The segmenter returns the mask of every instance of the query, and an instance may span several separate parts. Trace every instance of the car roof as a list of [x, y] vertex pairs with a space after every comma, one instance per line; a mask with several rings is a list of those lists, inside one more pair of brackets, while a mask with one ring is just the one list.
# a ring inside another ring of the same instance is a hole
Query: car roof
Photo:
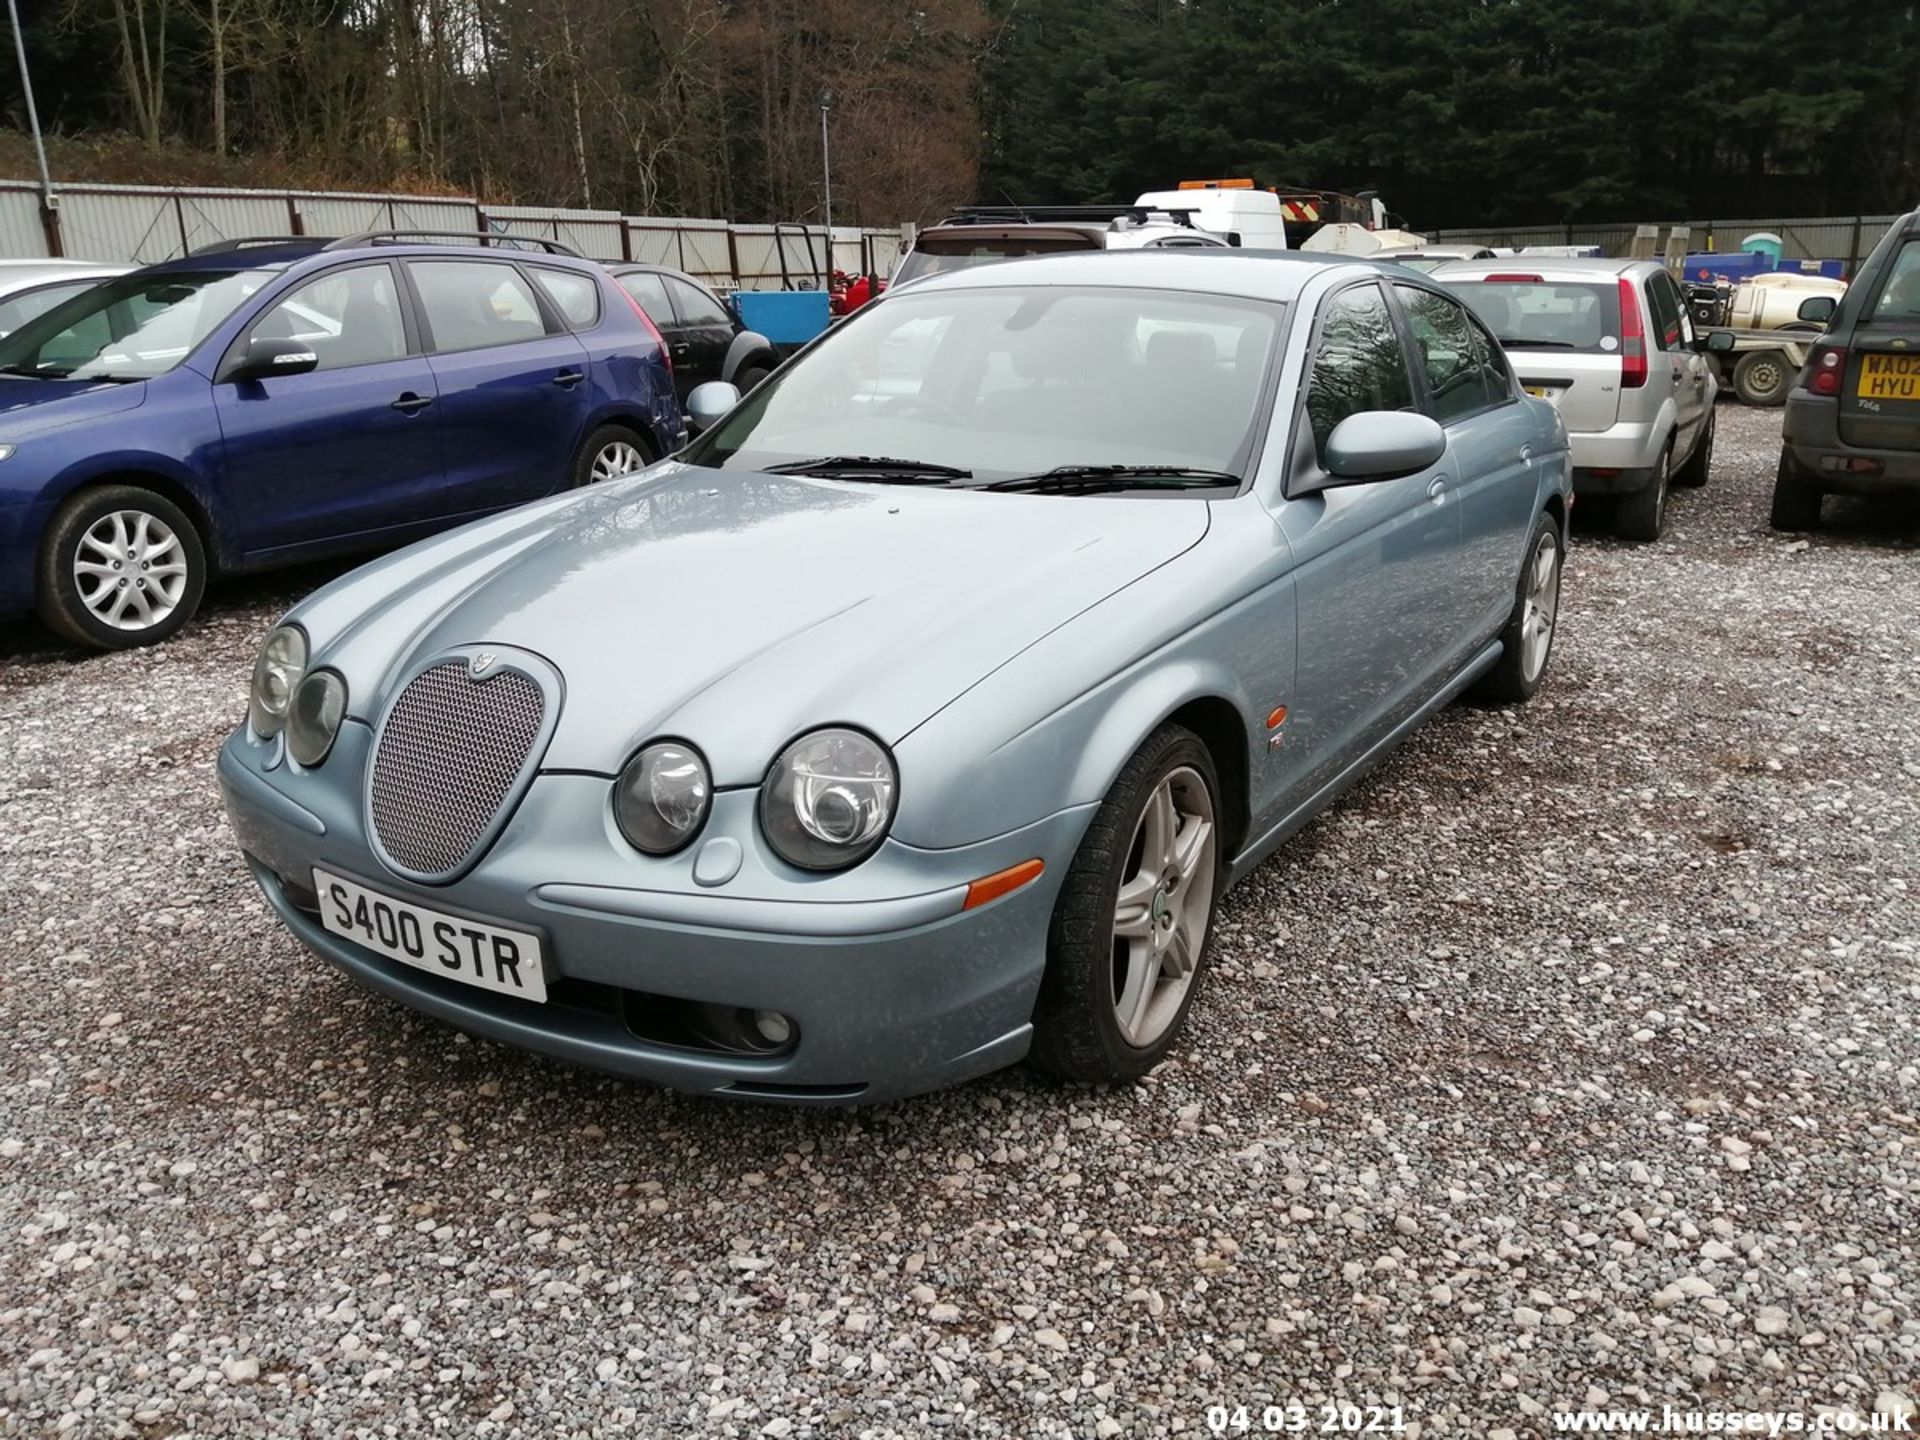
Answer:
[[1637, 276], [1664, 268], [1660, 261], [1649, 259], [1626, 259], [1602, 257], [1569, 257], [1538, 255], [1514, 255], [1489, 259], [1451, 261], [1429, 273], [1436, 281], [1481, 279], [1491, 275], [1539, 275], [1542, 279], [1573, 282], [1598, 280], [1610, 277]]
[[994, 263], [939, 273], [915, 280], [898, 293], [921, 294], [948, 288], [1001, 288], [1031, 285], [1144, 288], [1238, 295], [1249, 298], [1284, 302], [1293, 300], [1312, 279], [1332, 269], [1348, 268], [1357, 273], [1380, 273], [1381, 266], [1365, 263], [1365, 257], [1287, 252], [1245, 251], [1222, 246], [1174, 249], [1087, 250], [998, 260]]
[[[568, 253], [556, 253], [506, 244], [484, 245], [456, 241], [398, 240], [378, 236], [344, 238], [319, 236], [311, 237], [269, 237], [225, 243], [147, 267], [158, 273], [179, 273], [212, 270], [283, 270], [308, 262], [335, 261], [344, 257], [376, 255], [416, 256], [421, 255], [526, 258], [570, 268], [601, 269], [599, 263]], [[500, 236], [501, 241], [513, 241], [524, 237]], [[527, 238], [527, 245], [539, 244], [537, 239]]]

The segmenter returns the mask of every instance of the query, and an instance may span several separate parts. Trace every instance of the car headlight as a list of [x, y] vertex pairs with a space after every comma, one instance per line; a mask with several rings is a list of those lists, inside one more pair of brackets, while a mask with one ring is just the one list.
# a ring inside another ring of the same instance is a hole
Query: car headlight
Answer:
[[300, 766], [311, 768], [322, 764], [329, 752], [345, 717], [348, 693], [345, 679], [335, 670], [321, 669], [307, 675], [294, 690], [285, 721], [288, 751]]
[[674, 741], [657, 741], [642, 748], [624, 768], [616, 783], [614, 806], [616, 823], [630, 844], [645, 853], [658, 856], [674, 853], [689, 843], [700, 831], [711, 805], [712, 787], [705, 761], [690, 746]]
[[6, 443], [0, 443], [0, 461], [4, 461], [12, 457], [16, 449], [15, 445]]
[[762, 829], [775, 852], [794, 866], [817, 870], [841, 869], [853, 865], [873, 852], [884, 838], [893, 817], [898, 787], [894, 764], [885, 749], [868, 735], [851, 729], [833, 728], [813, 732], [792, 742], [776, 760], [761, 794]]
[[280, 625], [270, 632], [262, 646], [253, 674], [249, 704], [249, 719], [255, 733], [263, 738], [278, 734], [284, 726], [294, 691], [305, 669], [308, 658], [308, 642], [304, 631], [298, 625]]

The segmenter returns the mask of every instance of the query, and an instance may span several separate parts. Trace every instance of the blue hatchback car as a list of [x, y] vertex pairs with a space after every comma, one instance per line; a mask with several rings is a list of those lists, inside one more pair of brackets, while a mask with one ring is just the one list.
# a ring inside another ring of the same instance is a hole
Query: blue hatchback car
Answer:
[[235, 241], [101, 283], [0, 339], [0, 618], [36, 610], [50, 627], [74, 641], [107, 649], [151, 643], [177, 631], [195, 612], [209, 577], [406, 542], [471, 518], [638, 468], [680, 446], [686, 435], [666, 352], [649, 318], [601, 267], [547, 242], [428, 243], [412, 231], [342, 238]]

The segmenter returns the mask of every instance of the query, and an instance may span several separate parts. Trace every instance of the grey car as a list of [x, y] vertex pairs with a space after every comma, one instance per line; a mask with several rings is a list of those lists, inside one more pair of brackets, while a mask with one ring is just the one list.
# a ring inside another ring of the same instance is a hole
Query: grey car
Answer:
[[1207, 252], [1038, 257], [927, 278], [852, 316], [724, 415], [730, 387], [694, 393], [710, 424], [687, 450], [642, 472], [480, 522], [370, 564], [298, 604], [263, 642], [248, 711], [217, 764], [235, 836], [270, 905], [297, 939], [365, 986], [480, 1035], [689, 1091], [795, 1102], [878, 1101], [965, 1079], [1023, 1059], [1062, 1076], [1117, 1082], [1145, 1073], [1175, 1042], [1204, 974], [1220, 896], [1437, 709], [1464, 692], [1522, 702], [1543, 682], [1554, 636], [1570, 489], [1566, 434], [1552, 405], [1525, 397], [1488, 331], [1440, 287], [1371, 264]]
[[1614, 530], [1624, 539], [1648, 543], [1661, 537], [1671, 486], [1702, 487], [1709, 479], [1715, 427], [1716, 372], [1673, 276], [1656, 261], [1517, 256], [1444, 264], [1430, 273], [1460, 295], [1499, 336], [1529, 394], [1551, 400], [1559, 409], [1571, 438], [1576, 493], [1605, 498], [1613, 505]]
[[0, 338], [105, 279], [125, 273], [132, 267], [56, 259], [0, 259]]
[[1800, 319], [1827, 325], [1787, 395], [1782, 449], [1771, 506], [1771, 526], [1784, 532], [1817, 530], [1825, 494], [1831, 493], [1882, 496], [1920, 493], [1920, 213], [1920, 209], [1898, 219], [1878, 242], [1838, 305], [1817, 296], [1801, 302]]

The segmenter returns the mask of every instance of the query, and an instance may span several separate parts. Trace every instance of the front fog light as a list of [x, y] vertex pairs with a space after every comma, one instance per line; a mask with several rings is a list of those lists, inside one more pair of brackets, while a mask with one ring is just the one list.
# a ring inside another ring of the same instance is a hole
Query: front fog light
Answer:
[[336, 671], [320, 670], [307, 675], [294, 692], [286, 721], [287, 746], [294, 760], [303, 767], [312, 768], [322, 763], [330, 751], [346, 714], [347, 688], [344, 679]]
[[795, 740], [777, 759], [762, 792], [762, 826], [771, 847], [786, 861], [798, 867], [819, 870], [841, 869], [859, 862], [880, 845], [892, 820], [898, 787], [893, 764], [884, 747], [863, 732], [836, 728], [818, 731]]
[[249, 719], [255, 733], [264, 739], [278, 734], [284, 725], [293, 694], [307, 663], [308, 645], [304, 631], [296, 625], [281, 625], [271, 631], [263, 644], [253, 672], [249, 704]]
[[616, 783], [614, 806], [616, 823], [630, 844], [649, 855], [673, 854], [691, 841], [703, 826], [711, 801], [712, 785], [703, 759], [689, 746], [670, 740], [647, 745], [628, 763]]

